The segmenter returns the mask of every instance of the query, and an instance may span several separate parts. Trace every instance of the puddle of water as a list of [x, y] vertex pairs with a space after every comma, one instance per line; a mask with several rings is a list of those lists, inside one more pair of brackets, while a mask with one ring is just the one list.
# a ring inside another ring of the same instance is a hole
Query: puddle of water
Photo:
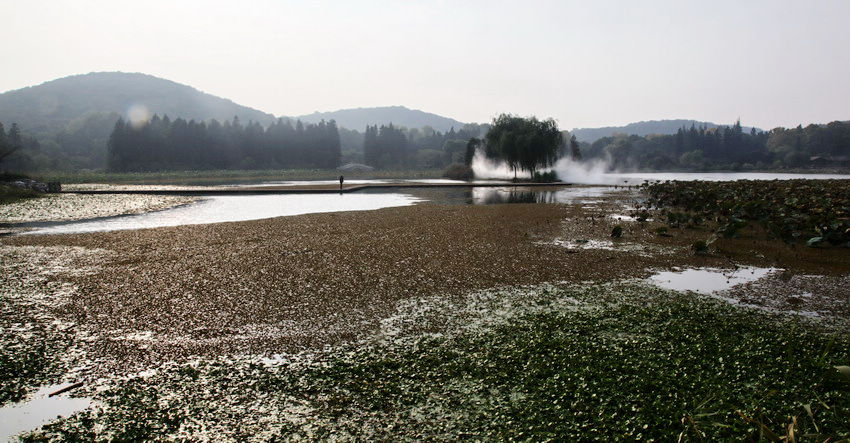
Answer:
[[48, 395], [69, 385], [67, 384], [44, 386], [29, 400], [6, 406], [0, 408], [0, 442], [17, 441], [14, 437], [20, 433], [33, 430], [59, 417], [64, 417], [85, 409], [91, 405], [92, 401], [87, 398], [72, 398], [62, 394], [52, 397]]
[[650, 282], [660, 287], [680, 291], [691, 291], [703, 294], [710, 295], [730, 289], [735, 286], [758, 280], [779, 269], [773, 268], [742, 267], [734, 270], [712, 268], [690, 269], [659, 272], [649, 277]]
[[[609, 214], [608, 217], [618, 221], [631, 222], [637, 221], [637, 218], [632, 216], [620, 214]], [[651, 221], [653, 220], [648, 218], [644, 221]]]
[[557, 239], [550, 243], [569, 249], [593, 249], [612, 250], [618, 250], [617, 246], [612, 241], [586, 240], [568, 241], [570, 240], [559, 240]]
[[285, 194], [230, 196], [213, 196], [192, 204], [166, 210], [135, 215], [104, 218], [62, 223], [32, 224], [36, 229], [26, 234], [62, 234], [150, 228], [185, 225], [240, 221], [314, 213], [369, 210], [391, 207], [411, 205], [423, 200], [409, 195], [397, 193], [371, 193], [365, 192], [348, 194]]
[[573, 241], [569, 240], [556, 239], [550, 242], [544, 242], [538, 243], [544, 245], [555, 245], [565, 248], [569, 251], [576, 252], [580, 250], [588, 249], [627, 252], [635, 253], [639, 255], [649, 257], [655, 254], [662, 254], [666, 252], [662, 249], [656, 248], [650, 248], [644, 245], [624, 241], [598, 240], [577, 240]]

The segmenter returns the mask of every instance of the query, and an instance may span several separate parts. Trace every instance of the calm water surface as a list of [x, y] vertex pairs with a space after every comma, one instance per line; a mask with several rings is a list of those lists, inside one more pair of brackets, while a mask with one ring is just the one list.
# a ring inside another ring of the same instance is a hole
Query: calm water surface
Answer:
[[213, 196], [205, 197], [200, 201], [187, 205], [165, 210], [134, 215], [101, 218], [70, 222], [29, 224], [37, 229], [27, 234], [62, 234], [150, 228], [185, 225], [240, 221], [314, 213], [371, 210], [389, 207], [406, 206], [411, 205], [422, 200], [411, 195], [396, 193], [373, 193], [366, 192], [346, 194], [302, 194], [290, 195], [282, 194]]
[[730, 172], [716, 173], [692, 173], [676, 172], [644, 173], [637, 172], [633, 173], [610, 173], [586, 176], [584, 180], [578, 180], [577, 182], [592, 184], [638, 184], [649, 181], [659, 181], [672, 180], [691, 181], [695, 180], [706, 181], [765, 180], [815, 179], [850, 179], [850, 175], [826, 174], [801, 174], [779, 173]]

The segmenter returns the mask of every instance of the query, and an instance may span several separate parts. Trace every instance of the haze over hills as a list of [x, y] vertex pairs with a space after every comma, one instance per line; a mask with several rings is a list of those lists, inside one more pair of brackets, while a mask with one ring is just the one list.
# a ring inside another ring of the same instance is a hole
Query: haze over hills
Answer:
[[65, 77], [34, 86], [6, 92], [0, 95], [0, 121], [17, 123], [31, 131], [41, 131], [56, 128], [91, 113], [109, 113], [124, 114], [133, 105], [143, 105], [152, 113], [187, 119], [203, 120], [216, 119], [223, 121], [237, 116], [244, 121], [252, 120], [267, 124], [273, 120], [275, 116], [199, 91], [192, 87], [142, 73], [99, 72]]
[[345, 109], [329, 112], [320, 112], [294, 117], [306, 122], [317, 123], [321, 120], [335, 120], [339, 126], [362, 132], [367, 125], [378, 125], [391, 123], [395, 126], [402, 126], [410, 128], [419, 128], [425, 126], [430, 126], [438, 131], [445, 132], [453, 128], [458, 131], [465, 124], [454, 119], [423, 111], [410, 109], [403, 106], [388, 106], [380, 107]]
[[[610, 136], [616, 133], [643, 136], [654, 134], [674, 134], [682, 127], [689, 128], [693, 125], [697, 127], [704, 126], [708, 128], [714, 128], [728, 126], [732, 125], [717, 124], [709, 122], [703, 122], [695, 120], [679, 119], [672, 119], [668, 120], [662, 120], [642, 121], [628, 124], [624, 126], [617, 126], [594, 128], [576, 128], [570, 132], [575, 135], [578, 141], [592, 143], [601, 138]], [[751, 127], [743, 127], [743, 132], [750, 132]]]

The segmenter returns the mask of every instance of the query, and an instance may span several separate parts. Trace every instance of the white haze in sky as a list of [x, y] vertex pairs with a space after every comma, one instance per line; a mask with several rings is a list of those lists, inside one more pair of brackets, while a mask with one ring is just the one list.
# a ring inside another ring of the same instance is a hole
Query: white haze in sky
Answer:
[[473, 0], [452, 2], [435, 0], [410, 1], [146, 0], [4, 0], [0, 39], [4, 47], [0, 91], [16, 89], [69, 75], [98, 71], [142, 72], [173, 80], [263, 111], [286, 116], [355, 107], [402, 105], [448, 116], [467, 122], [486, 122], [500, 112], [555, 118], [563, 129], [623, 124], [644, 119], [684, 118], [730, 123], [740, 117], [743, 123], [764, 128], [850, 119], [850, 0], [769, 0], [521, 1]]

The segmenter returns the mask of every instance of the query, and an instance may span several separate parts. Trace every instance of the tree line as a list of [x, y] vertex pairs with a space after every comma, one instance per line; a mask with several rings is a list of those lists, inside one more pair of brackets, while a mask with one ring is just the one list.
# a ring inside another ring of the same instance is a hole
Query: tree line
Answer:
[[33, 137], [25, 135], [18, 124], [13, 122], [7, 131], [2, 121], [0, 124], [0, 168], [5, 171], [25, 171], [32, 170], [33, 163], [28, 153], [31, 152], [37, 152], [41, 149], [38, 140]]
[[744, 132], [739, 121], [731, 126], [716, 128], [698, 127], [680, 128], [676, 134], [642, 136], [619, 134], [602, 138], [589, 145], [585, 143], [582, 150], [585, 159], [605, 159], [613, 169], [668, 170], [738, 170], [789, 168], [801, 168], [816, 165], [812, 162], [820, 158], [825, 165], [834, 164], [840, 166], [847, 161], [850, 154], [850, 122], [835, 122], [824, 125], [799, 126], [791, 129], [777, 128], [767, 132], [754, 130]]
[[172, 121], [168, 116], [160, 117], [155, 115], [147, 122], [137, 126], [119, 117], [108, 140], [107, 167], [113, 171], [140, 171], [214, 169], [271, 169], [304, 168], [331, 169], [338, 166], [341, 158], [339, 132], [334, 120], [306, 125], [299, 120], [279, 119], [266, 128], [254, 121], [244, 125], [237, 118], [221, 123], [213, 119], [208, 123], [178, 118]]
[[409, 129], [391, 124], [367, 126], [363, 138], [363, 161], [370, 166], [383, 169], [427, 169], [444, 168], [450, 164], [463, 162], [467, 144], [469, 139], [479, 136], [488, 126], [469, 124], [457, 131], [453, 128], [446, 132], [440, 132], [428, 127]]
[[6, 131], [4, 125], [0, 121], [0, 162], [7, 158], [20, 149], [23, 145], [23, 139], [21, 135], [20, 129], [16, 123], [12, 123], [8, 133]]

